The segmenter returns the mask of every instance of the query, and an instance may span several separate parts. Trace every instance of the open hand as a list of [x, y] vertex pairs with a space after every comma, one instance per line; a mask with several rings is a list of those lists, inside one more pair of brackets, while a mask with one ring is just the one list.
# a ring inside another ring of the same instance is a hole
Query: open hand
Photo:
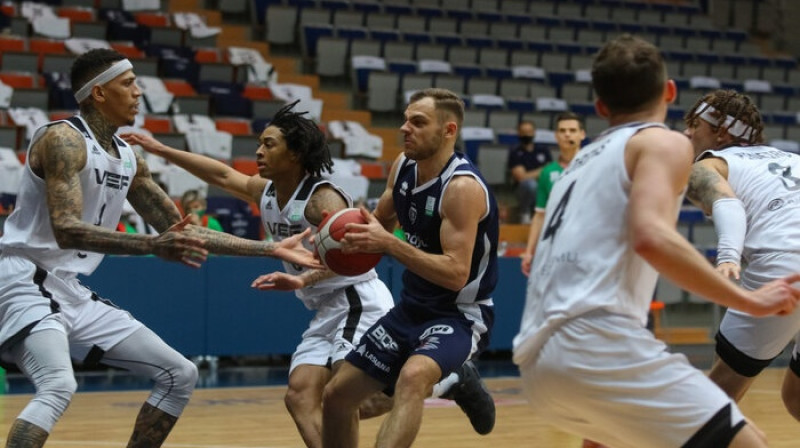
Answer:
[[314, 253], [304, 247], [303, 242], [308, 237], [310, 242], [311, 229], [309, 228], [301, 233], [292, 236], [283, 240], [277, 244], [271, 255], [290, 263], [313, 269], [323, 269], [324, 267]]
[[251, 287], [261, 290], [292, 291], [302, 288], [304, 285], [302, 280], [297, 276], [281, 272], [273, 272], [273, 273], [261, 275], [251, 283]]
[[188, 266], [197, 268], [206, 260], [208, 253], [204, 247], [205, 240], [196, 236], [191, 235], [189, 231], [185, 231], [186, 227], [190, 224], [190, 217], [186, 216], [179, 222], [172, 226], [163, 233], [154, 238], [154, 244], [153, 253], [158, 256], [166, 260], [180, 262]]

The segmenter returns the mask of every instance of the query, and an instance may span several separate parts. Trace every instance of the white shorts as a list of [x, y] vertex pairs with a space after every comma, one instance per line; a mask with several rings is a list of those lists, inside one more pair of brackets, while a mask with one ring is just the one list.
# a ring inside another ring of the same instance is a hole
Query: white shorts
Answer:
[[615, 447], [672, 448], [682, 446], [721, 410], [727, 406], [731, 408], [731, 428], [742, 423], [744, 417], [734, 403], [700, 371], [691, 366], [683, 355], [668, 353], [664, 344], [654, 338], [648, 330], [639, 327], [629, 318], [595, 312], [590, 315], [570, 320], [556, 330], [535, 357], [520, 367], [525, 395], [538, 416], [566, 431]]
[[795, 340], [794, 352], [797, 353], [800, 340], [800, 310], [795, 310], [792, 314], [785, 316], [777, 316], [757, 317], [732, 309], [728, 309], [725, 314], [720, 324], [719, 332], [737, 349], [749, 357], [758, 360], [770, 360], [778, 356], [786, 347], [790, 341]]
[[290, 372], [299, 365], [325, 366], [342, 360], [354, 347], [367, 329], [394, 306], [392, 295], [384, 283], [377, 278], [357, 283], [321, 296], [318, 308], [291, 360]]
[[127, 312], [102, 299], [80, 283], [77, 278], [62, 279], [40, 268], [25, 258], [12, 255], [0, 255], [0, 348], [8, 349], [10, 344], [32, 332], [40, 331], [46, 328], [54, 328], [67, 333], [72, 357], [82, 362], [93, 347], [106, 352], [144, 325]]

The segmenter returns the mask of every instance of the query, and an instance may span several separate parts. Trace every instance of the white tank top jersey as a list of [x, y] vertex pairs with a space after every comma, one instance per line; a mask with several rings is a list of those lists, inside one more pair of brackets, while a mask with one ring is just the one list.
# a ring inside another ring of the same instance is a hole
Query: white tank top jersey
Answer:
[[[262, 195], [260, 205], [261, 217], [264, 227], [272, 236], [275, 241], [279, 241], [301, 232], [310, 227], [315, 234], [318, 228], [307, 221], [305, 214], [305, 209], [314, 191], [322, 185], [332, 186], [346, 201], [348, 207], [352, 207], [352, 200], [343, 190], [329, 181], [307, 175], [300, 183], [283, 209], [279, 207], [272, 182], [268, 182]], [[321, 295], [364, 281], [377, 278], [376, 270], [372, 269], [366, 273], [356, 276], [337, 276], [323, 280], [312, 286], [297, 290], [296, 294], [308, 309], [316, 309]], [[282, 262], [286, 272], [293, 275], [299, 275], [308, 269], [290, 263]], [[313, 246], [305, 239], [303, 243], [307, 249], [314, 251]]]
[[800, 156], [768, 146], [757, 145], [753, 146], [733, 146], [720, 150], [709, 150], [700, 155], [698, 160], [710, 155], [725, 160], [728, 166], [728, 181], [736, 196], [743, 202], [747, 218], [747, 228], [742, 255], [745, 267], [742, 273], [742, 285], [748, 289], [756, 289], [765, 283], [800, 269]]
[[54, 236], [49, 214], [45, 181], [34, 173], [29, 164], [31, 147], [45, 132], [49, 126], [60, 123], [66, 123], [84, 136], [87, 154], [87, 163], [78, 174], [81, 186], [83, 209], [81, 220], [114, 231], [118, 225], [128, 190], [137, 170], [136, 158], [131, 148], [121, 139], [116, 136], [112, 139], [120, 154], [120, 158], [113, 157], [100, 146], [85, 121], [77, 116], [69, 119], [49, 123], [37, 130], [31, 140], [16, 202], [16, 207], [5, 223], [4, 233], [0, 240], [0, 251], [21, 255], [29, 259], [42, 268], [62, 278], [73, 277], [78, 274], [90, 275], [103, 259], [104, 254], [93, 252], [59, 248]]
[[[526, 301], [519, 334], [514, 338], [514, 360], [519, 364], [536, 354], [551, 333], [564, 321], [596, 310], [631, 317], [644, 327], [658, 274], [645, 260], [635, 253], [631, 245], [627, 214], [631, 184], [625, 165], [625, 147], [630, 137], [646, 127], [666, 127], [658, 123], [630, 123], [609, 129], [580, 151], [554, 185], [546, 210], [545, 219], [528, 282]], [[675, 221], [679, 212], [682, 197], [675, 202]]]

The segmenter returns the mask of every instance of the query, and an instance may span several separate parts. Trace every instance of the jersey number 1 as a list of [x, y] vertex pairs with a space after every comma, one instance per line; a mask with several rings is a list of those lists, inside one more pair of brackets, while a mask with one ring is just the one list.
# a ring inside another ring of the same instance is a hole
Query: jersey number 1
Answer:
[[549, 222], [548, 222], [542, 237], [542, 241], [544, 241], [555, 236], [556, 232], [562, 223], [564, 213], [576, 181], [573, 181], [569, 186], [557, 205]]

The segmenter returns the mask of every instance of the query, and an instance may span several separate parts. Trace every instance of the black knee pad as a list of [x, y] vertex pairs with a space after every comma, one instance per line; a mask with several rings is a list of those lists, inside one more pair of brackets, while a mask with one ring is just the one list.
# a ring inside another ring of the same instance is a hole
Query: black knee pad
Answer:
[[715, 337], [716, 343], [716, 352], [719, 357], [738, 374], [747, 377], [755, 377], [765, 368], [771, 363], [774, 358], [766, 360], [755, 359], [748, 356], [743, 353], [735, 347], [718, 331]]

